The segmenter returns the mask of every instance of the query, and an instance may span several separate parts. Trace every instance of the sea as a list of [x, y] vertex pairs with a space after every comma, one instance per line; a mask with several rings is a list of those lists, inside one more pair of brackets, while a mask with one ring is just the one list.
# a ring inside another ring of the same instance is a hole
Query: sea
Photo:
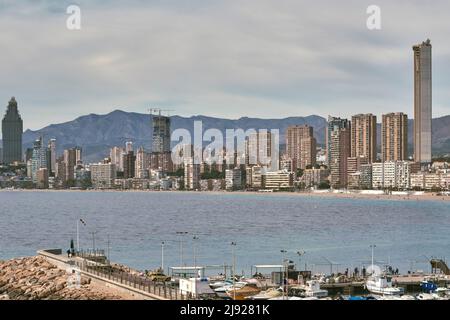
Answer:
[[288, 260], [302, 270], [306, 268], [314, 273], [334, 273], [370, 266], [373, 248], [374, 264], [382, 267], [389, 265], [403, 273], [420, 270], [430, 272], [429, 258], [450, 259], [450, 202], [435, 200], [404, 200], [345, 198], [316, 195], [312, 196], [283, 193], [146, 192], [32, 191], [2, 191], [0, 195], [0, 260], [35, 255], [38, 249], [60, 248], [66, 253], [72, 239], [77, 244], [77, 221], [83, 220], [85, 224], [79, 223], [79, 246], [83, 249], [103, 249], [112, 261], [141, 270], [151, 270], [161, 266], [168, 272], [170, 267], [189, 266], [208, 266], [209, 272], [220, 273], [235, 262], [237, 272], [248, 275], [254, 272], [254, 265], [279, 265]]

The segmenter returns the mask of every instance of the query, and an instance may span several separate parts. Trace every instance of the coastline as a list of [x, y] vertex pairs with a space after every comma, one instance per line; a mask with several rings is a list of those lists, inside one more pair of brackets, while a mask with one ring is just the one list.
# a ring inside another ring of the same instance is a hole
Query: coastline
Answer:
[[74, 192], [91, 193], [109, 193], [113, 192], [128, 193], [158, 193], [171, 194], [175, 193], [180, 194], [190, 194], [223, 195], [248, 195], [281, 196], [317, 197], [321, 198], [354, 199], [383, 200], [400, 201], [431, 201], [450, 202], [450, 196], [437, 195], [436, 193], [424, 193], [419, 195], [415, 194], [381, 194], [359, 193], [362, 191], [358, 190], [351, 192], [290, 192], [286, 191], [272, 192], [244, 191], [235, 191], [231, 192], [223, 191], [182, 191], [176, 190], [172, 191], [160, 190], [116, 190], [112, 189], [102, 190], [95, 189], [89, 190], [52, 189], [16, 189], [12, 190], [4, 189], [0, 189], [0, 192], [8, 193], [9, 192]]

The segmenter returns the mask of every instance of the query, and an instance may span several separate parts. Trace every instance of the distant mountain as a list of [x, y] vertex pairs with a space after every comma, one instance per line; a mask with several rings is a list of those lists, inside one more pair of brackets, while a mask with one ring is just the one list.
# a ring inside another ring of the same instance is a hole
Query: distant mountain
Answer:
[[[143, 114], [117, 110], [105, 115], [90, 114], [65, 123], [51, 125], [36, 131], [27, 130], [23, 137], [23, 148], [31, 147], [34, 140], [42, 134], [46, 140], [54, 137], [57, 141], [57, 151], [60, 155], [64, 149], [76, 146], [83, 146], [83, 157], [88, 162], [96, 162], [109, 155], [109, 149], [114, 146], [124, 146], [126, 141], [133, 141], [136, 147], [143, 146], [146, 150], [151, 150], [151, 117], [147, 114]], [[315, 115], [304, 117], [292, 117], [281, 119], [262, 119], [245, 117], [235, 120], [216, 118], [198, 115], [187, 118], [178, 116], [171, 116], [171, 130], [182, 128], [188, 129], [193, 135], [193, 127], [194, 121], [202, 121], [203, 129], [216, 128], [225, 133], [225, 129], [280, 129], [280, 143], [285, 144], [285, 133], [288, 126], [307, 124], [314, 127], [314, 133], [319, 145], [325, 145], [325, 137], [326, 119]], [[450, 153], [450, 116], [433, 119], [433, 152], [437, 155]], [[412, 152], [413, 130], [413, 120], [409, 120], [409, 143]]]
[[[109, 155], [109, 149], [114, 146], [124, 146], [126, 141], [132, 141], [136, 147], [143, 146], [146, 150], [151, 150], [151, 119], [149, 115], [116, 110], [108, 114], [104, 115], [90, 114], [65, 123], [51, 125], [36, 131], [28, 130], [24, 132], [23, 139], [24, 149], [31, 147], [35, 139], [42, 135], [45, 141], [51, 138], [57, 139], [57, 151], [60, 155], [64, 149], [80, 145], [83, 149], [83, 158], [88, 162], [98, 161]], [[287, 126], [309, 124], [315, 128], [315, 134], [319, 143], [324, 143], [326, 120], [320, 116], [294, 117], [282, 119], [261, 119], [244, 117], [236, 120], [225, 119], [202, 116], [183, 117], [177, 116], [171, 116], [171, 130], [182, 128], [188, 129], [193, 136], [194, 121], [202, 121], [203, 130], [214, 128], [221, 130], [225, 136], [225, 129], [280, 129], [280, 143], [284, 143], [284, 136]]]

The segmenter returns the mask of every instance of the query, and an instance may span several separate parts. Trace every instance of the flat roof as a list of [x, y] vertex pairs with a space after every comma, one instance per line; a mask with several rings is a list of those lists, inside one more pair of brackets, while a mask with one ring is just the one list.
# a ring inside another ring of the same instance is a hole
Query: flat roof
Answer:
[[258, 268], [283, 268], [286, 266], [280, 265], [253, 265], [253, 267]]

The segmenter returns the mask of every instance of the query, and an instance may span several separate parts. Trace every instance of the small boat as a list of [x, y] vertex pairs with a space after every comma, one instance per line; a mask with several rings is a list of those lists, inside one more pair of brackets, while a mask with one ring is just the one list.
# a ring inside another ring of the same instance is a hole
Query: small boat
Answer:
[[247, 299], [256, 300], [269, 300], [273, 298], [279, 297], [283, 295], [283, 288], [279, 287], [281, 288], [271, 288], [265, 291], [263, 291], [256, 295], [248, 297]]
[[[214, 291], [219, 298], [229, 298], [228, 294], [227, 296], [227, 291], [232, 289], [233, 288], [233, 284], [231, 283], [232, 284], [227, 284], [221, 287], [214, 289]], [[247, 284], [244, 282], [236, 282], [234, 285], [235, 288], [240, 288], [245, 286]]]
[[231, 285], [234, 283], [230, 280], [226, 280], [222, 281], [219, 281], [210, 283], [209, 285], [212, 289], [216, 289], [222, 287]]
[[366, 283], [366, 287], [368, 291], [375, 294], [388, 295], [400, 295], [404, 293], [404, 289], [399, 287], [394, 287], [392, 283], [392, 278], [388, 276], [384, 275], [374, 275], [370, 276]]
[[301, 285], [293, 288], [295, 291], [295, 289], [300, 290], [300, 296], [305, 297], [315, 297], [320, 298], [327, 297], [328, 295], [328, 291], [320, 288], [320, 281], [318, 280], [308, 280], [305, 285]]
[[258, 288], [255, 284], [252, 283], [242, 282], [240, 283], [244, 283], [244, 285], [239, 287], [235, 286], [231, 286], [230, 288], [226, 289], [226, 293], [228, 297], [234, 300], [243, 300], [247, 299], [252, 296], [254, 296], [260, 293], [262, 289]]

